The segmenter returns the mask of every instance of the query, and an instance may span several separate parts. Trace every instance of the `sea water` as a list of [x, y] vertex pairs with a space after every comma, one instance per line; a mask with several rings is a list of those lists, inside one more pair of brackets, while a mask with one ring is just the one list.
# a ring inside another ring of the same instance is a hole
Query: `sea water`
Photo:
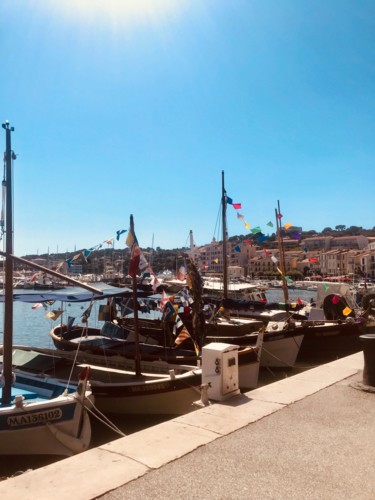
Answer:
[[[13, 344], [49, 348], [54, 348], [53, 343], [49, 333], [51, 329], [61, 323], [66, 323], [69, 317], [75, 317], [75, 323], [80, 324], [83, 316], [90, 303], [88, 302], [65, 302], [67, 303], [55, 302], [50, 305], [34, 308], [36, 303], [30, 303], [14, 301], [13, 306]], [[304, 290], [289, 290], [289, 301], [293, 301], [297, 302], [298, 298], [309, 303], [311, 299], [315, 300], [316, 292]], [[103, 323], [98, 319], [99, 311], [99, 306], [106, 301], [94, 301], [92, 309], [88, 321], [89, 326], [94, 327], [100, 327]], [[284, 302], [282, 290], [267, 290], [266, 295], [268, 302]], [[0, 344], [3, 344], [3, 322], [4, 304], [0, 304]], [[55, 322], [46, 317], [47, 313], [55, 310], [63, 310], [62, 314]]]

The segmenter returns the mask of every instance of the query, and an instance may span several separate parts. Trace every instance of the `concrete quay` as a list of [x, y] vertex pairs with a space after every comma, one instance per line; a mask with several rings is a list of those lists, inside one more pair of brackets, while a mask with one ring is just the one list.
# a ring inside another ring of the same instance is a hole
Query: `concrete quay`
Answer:
[[355, 354], [234, 397], [222, 403], [217, 403], [101, 446], [76, 456], [4, 481], [0, 483], [0, 496], [4, 499], [90, 499], [99, 498], [107, 500], [126, 499], [259, 499], [375, 499], [375, 393], [359, 390], [364, 365], [363, 352]]

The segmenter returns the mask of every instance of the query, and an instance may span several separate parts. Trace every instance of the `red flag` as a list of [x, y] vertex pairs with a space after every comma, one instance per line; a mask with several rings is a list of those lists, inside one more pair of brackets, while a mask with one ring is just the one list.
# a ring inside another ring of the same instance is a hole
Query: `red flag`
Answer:
[[318, 258], [309, 258], [308, 261], [312, 263], [317, 263], [318, 262]]
[[233, 203], [232, 205], [234, 208], [235, 209], [241, 209], [241, 203]]
[[303, 305], [304, 304], [302, 300], [298, 297], [297, 301], [299, 305]]
[[141, 251], [139, 247], [135, 242], [132, 247], [132, 248], [129, 267], [129, 275], [133, 277], [135, 277], [139, 269], [139, 265], [140, 261]]
[[246, 244], [251, 246], [252, 244], [252, 242], [248, 239], [246, 239], [244, 240]]
[[264, 253], [268, 256], [270, 256], [271, 255], [269, 251], [266, 249], [264, 249]]

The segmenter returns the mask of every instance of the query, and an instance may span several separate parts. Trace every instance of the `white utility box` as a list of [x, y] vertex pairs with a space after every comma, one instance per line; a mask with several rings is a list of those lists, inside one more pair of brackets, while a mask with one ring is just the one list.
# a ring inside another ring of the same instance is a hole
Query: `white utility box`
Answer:
[[239, 386], [238, 347], [240, 346], [216, 342], [207, 345], [202, 348], [202, 384], [208, 384], [208, 398], [213, 400], [220, 401], [227, 399], [235, 395], [240, 393]]

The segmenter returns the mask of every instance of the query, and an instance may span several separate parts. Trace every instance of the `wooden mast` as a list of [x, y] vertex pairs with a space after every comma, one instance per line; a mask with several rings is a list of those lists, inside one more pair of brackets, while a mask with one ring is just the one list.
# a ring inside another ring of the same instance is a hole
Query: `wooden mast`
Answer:
[[224, 171], [222, 171], [222, 228], [223, 232], [222, 236], [223, 238], [223, 298], [226, 299], [228, 298], [228, 278], [227, 273], [228, 275], [227, 264], [227, 232], [226, 215], [226, 211], [227, 203], [226, 194], [224, 182]]
[[[141, 360], [139, 342], [138, 310], [137, 284], [136, 273], [136, 269], [132, 269], [132, 274], [131, 272], [132, 280], [133, 295], [134, 309], [134, 319], [135, 341], [135, 375], [140, 378], [141, 374]], [[137, 250], [138, 246], [134, 230], [134, 222], [133, 215], [130, 215], [130, 231], [133, 238], [133, 241], [131, 249], [131, 260], [137, 258], [135, 250]]]
[[281, 231], [281, 218], [282, 216], [280, 210], [280, 204], [278, 200], [278, 207], [275, 211], [277, 230], [277, 234], [278, 244], [280, 259], [280, 269], [282, 273], [281, 277], [282, 281], [284, 298], [285, 304], [288, 305], [289, 303], [288, 288], [286, 279], [285, 274], [286, 276], [286, 271], [285, 254], [283, 241]]
[[12, 355], [13, 333], [13, 260], [9, 257], [13, 252], [13, 221], [12, 208], [13, 204], [12, 199], [12, 160], [16, 158], [15, 154], [11, 151], [11, 134], [14, 130], [14, 127], [10, 127], [8, 121], [1, 125], [5, 129], [6, 135], [5, 168], [5, 178], [3, 182], [5, 183], [6, 208], [5, 215], [5, 233], [6, 231], [5, 247], [5, 297], [4, 320], [4, 331], [3, 368], [4, 386], [2, 392], [2, 405], [10, 404], [11, 400], [12, 372]]

